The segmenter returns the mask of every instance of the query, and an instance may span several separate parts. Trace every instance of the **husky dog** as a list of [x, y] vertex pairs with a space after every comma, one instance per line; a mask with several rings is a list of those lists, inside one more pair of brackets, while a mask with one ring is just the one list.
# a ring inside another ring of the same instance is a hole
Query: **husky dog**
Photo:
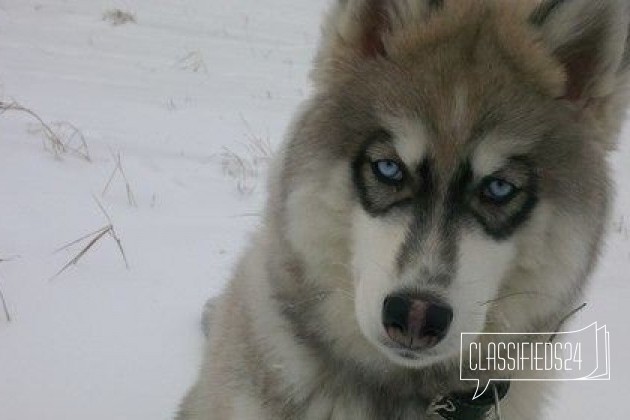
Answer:
[[[314, 94], [302, 109], [273, 167], [264, 222], [212, 312], [208, 347], [200, 376], [182, 404], [178, 420], [391, 420], [483, 417], [432, 414], [430, 407], [436, 396], [470, 392], [470, 383], [459, 381], [460, 332], [552, 332], [578, 303], [601, 246], [611, 199], [607, 153], [612, 150], [625, 114], [630, 55], [628, 28], [630, 12], [628, 0], [338, 0], [327, 16], [313, 74]], [[550, 382], [514, 382], [501, 401], [502, 416], [511, 420], [541, 418]]]

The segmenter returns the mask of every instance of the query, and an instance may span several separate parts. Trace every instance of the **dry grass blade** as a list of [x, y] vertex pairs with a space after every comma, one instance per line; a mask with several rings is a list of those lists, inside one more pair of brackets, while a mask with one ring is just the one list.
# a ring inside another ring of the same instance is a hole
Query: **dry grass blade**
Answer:
[[109, 214], [105, 209], [100, 201], [94, 196], [93, 197], [93, 198], [100, 210], [103, 214], [109, 223], [109, 225], [113, 225], [112, 220]]
[[108, 192], [111, 185], [117, 173], [119, 173], [124, 181], [127, 197], [128, 202], [130, 206], [136, 207], [137, 205], [136, 199], [122, 164], [121, 154], [119, 153], [113, 154], [115, 153], [111, 152], [113, 158], [115, 162], [115, 166], [101, 194], [103, 197]]
[[268, 166], [273, 156], [273, 148], [269, 136], [263, 137], [256, 135], [248, 121], [241, 114], [240, 117], [246, 129], [246, 142], [239, 142], [241, 148], [245, 150], [240, 154], [226, 147], [223, 148], [223, 152], [220, 156], [223, 173], [236, 181], [237, 190], [242, 194], [249, 194], [255, 191], [257, 185], [257, 181], [263, 169]]
[[[1, 287], [0, 289], [0, 304], [2, 304], [3, 311], [7, 322], [11, 323], [12, 322], [12, 318], [8, 308], [8, 305]], [[12, 261], [16, 258], [19, 258], [19, 256], [14, 256], [16, 257], [0, 258], [0, 263], [5, 262]]]
[[255, 188], [255, 183], [254, 181], [258, 174], [257, 169], [253, 163], [225, 147], [221, 157], [221, 161], [223, 173], [232, 178], [236, 181], [238, 191], [242, 194], [249, 194], [253, 192]]
[[60, 252], [69, 248], [87, 239], [96, 235], [98, 235], [103, 232], [101, 231], [107, 230], [109, 229], [109, 225], [104, 227], [93, 232], [87, 234], [73, 241], [66, 244], [54, 251], [56, 253]]
[[115, 229], [114, 225], [110, 216], [97, 198], [93, 197], [101, 211], [108, 221], [110, 228], [108, 232], [115, 241], [116, 242], [126, 267], [128, 269], [130, 268], [126, 254], [122, 245], [122, 242], [119, 237]]
[[55, 253], [69, 248], [85, 241], [88, 241], [86, 245], [80, 249], [80, 251], [53, 276], [49, 279], [52, 280], [56, 278], [70, 267], [77, 264], [94, 245], [105, 236], [109, 234], [111, 238], [115, 241], [126, 268], [129, 269], [129, 263], [121, 241], [116, 231], [111, 218], [100, 202], [94, 197], [95, 200], [99, 208], [109, 223], [107, 225], [90, 233], [68, 243], [56, 250]]
[[110, 235], [115, 241], [117, 245], [126, 267], [128, 269], [130, 268], [126, 254], [122, 245], [122, 243], [115, 230], [113, 226], [113, 224], [108, 232]]
[[120, 9], [113, 9], [103, 12], [103, 20], [109, 22], [114, 26], [117, 26], [129, 23], [136, 23], [136, 18], [131, 12], [127, 12]]
[[269, 135], [263, 137], [256, 135], [250, 124], [241, 113], [239, 114], [240, 118], [244, 125], [247, 131], [247, 141], [246, 146], [255, 164], [268, 163], [271, 159], [273, 155], [273, 147]]
[[81, 157], [88, 161], [91, 161], [89, 150], [84, 134], [76, 126], [69, 122], [65, 121], [58, 121], [51, 124], [55, 127], [58, 138], [63, 139], [64, 148], [69, 151], [80, 157]]
[[118, 166], [116, 165], [104, 187], [102, 192], [101, 193], [102, 196], [106, 196], [105, 195], [108, 191], [110, 186], [118, 171]]
[[52, 277], [53, 279], [57, 277], [65, 271], [72, 265], [76, 265], [85, 254], [106, 234], [110, 231], [111, 225], [100, 230], [98, 234], [88, 242], [88, 244], [74, 257], [65, 265]]
[[[44, 140], [44, 149], [51, 150], [56, 159], [61, 159], [62, 155], [66, 153], [71, 152], [88, 161], [91, 161], [87, 143], [81, 131], [73, 125], [67, 122], [56, 122], [52, 124], [47, 124], [37, 113], [15, 101], [5, 102], [7, 101], [0, 101], [0, 114], [9, 111], [13, 111], [25, 113], [37, 121]], [[78, 146], [73, 144], [78, 142]], [[56, 130], [51, 127], [55, 126]]]
[[14, 101], [8, 102], [0, 101], [0, 108], [1, 112], [12, 111], [22, 112], [27, 114], [38, 121], [45, 136], [49, 142], [55, 157], [60, 158], [62, 153], [66, 153], [66, 148], [64, 144], [52, 129], [38, 114]]
[[2, 291], [1, 287], [0, 289], [0, 303], [2, 303], [3, 309], [7, 322], [11, 322], [12, 320], [4, 294]]

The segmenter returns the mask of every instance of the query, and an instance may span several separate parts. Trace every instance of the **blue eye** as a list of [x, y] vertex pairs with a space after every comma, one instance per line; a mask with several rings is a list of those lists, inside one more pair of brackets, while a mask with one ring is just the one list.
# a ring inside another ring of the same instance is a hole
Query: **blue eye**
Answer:
[[513, 197], [517, 190], [517, 188], [512, 184], [502, 179], [498, 178], [490, 178], [485, 184], [483, 191], [484, 196], [496, 203], [500, 204], [504, 203], [508, 201]]
[[373, 163], [373, 170], [376, 176], [382, 181], [386, 183], [393, 184], [399, 184], [403, 179], [403, 172], [401, 167], [398, 163], [393, 160], [386, 159], [384, 160], [379, 160]]

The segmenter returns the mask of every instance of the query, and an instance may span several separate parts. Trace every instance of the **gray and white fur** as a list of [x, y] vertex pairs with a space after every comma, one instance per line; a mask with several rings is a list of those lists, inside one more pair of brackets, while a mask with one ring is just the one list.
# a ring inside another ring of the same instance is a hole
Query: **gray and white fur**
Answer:
[[[327, 15], [313, 73], [314, 94], [301, 108], [287, 139], [275, 159], [263, 223], [243, 255], [226, 290], [216, 302], [209, 326], [209, 342], [199, 377], [182, 404], [177, 420], [399, 420], [424, 419], [428, 403], [436, 396], [471, 388], [459, 380], [460, 332], [550, 332], [579, 302], [600, 250], [613, 192], [606, 157], [613, 148], [626, 111], [630, 59], [629, 36], [630, 4], [623, 0], [338, 0]], [[382, 325], [383, 300], [399, 293], [434, 297], [452, 308], [452, 323], [437, 345], [419, 349], [397, 346]], [[550, 394], [548, 382], [514, 382], [501, 407], [505, 419], [539, 419]], [[487, 202], [484, 195], [489, 178], [506, 180], [515, 190], [507, 203]], [[375, 162], [397, 162], [402, 174], [397, 183], [384, 182], [375, 171]]]

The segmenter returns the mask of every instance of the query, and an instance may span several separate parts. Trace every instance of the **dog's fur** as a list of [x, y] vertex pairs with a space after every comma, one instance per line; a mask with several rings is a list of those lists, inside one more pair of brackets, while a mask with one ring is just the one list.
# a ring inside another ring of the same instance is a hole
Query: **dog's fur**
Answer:
[[[288, 139], [275, 160], [264, 223], [213, 311], [208, 349], [199, 379], [182, 404], [178, 420], [324, 419], [421, 419], [433, 397], [472, 386], [459, 380], [460, 332], [554, 331], [562, 317], [576, 306], [599, 252], [610, 203], [611, 188], [606, 159], [614, 144], [625, 114], [630, 57], [628, 26], [630, 11], [624, 0], [338, 0], [327, 17], [313, 75], [315, 93], [300, 112]], [[411, 355], [389, 345], [380, 319], [384, 297], [403, 290], [436, 295], [453, 306], [454, 319], [446, 337], [433, 348]], [[546, 383], [514, 382], [502, 406], [504, 416], [511, 420], [539, 418], [549, 392]], [[482, 179], [498, 172], [522, 188], [511, 204], [497, 209], [478, 199]], [[397, 189], [377, 182], [368, 162], [382, 157], [399, 159], [406, 167], [407, 184]]]

